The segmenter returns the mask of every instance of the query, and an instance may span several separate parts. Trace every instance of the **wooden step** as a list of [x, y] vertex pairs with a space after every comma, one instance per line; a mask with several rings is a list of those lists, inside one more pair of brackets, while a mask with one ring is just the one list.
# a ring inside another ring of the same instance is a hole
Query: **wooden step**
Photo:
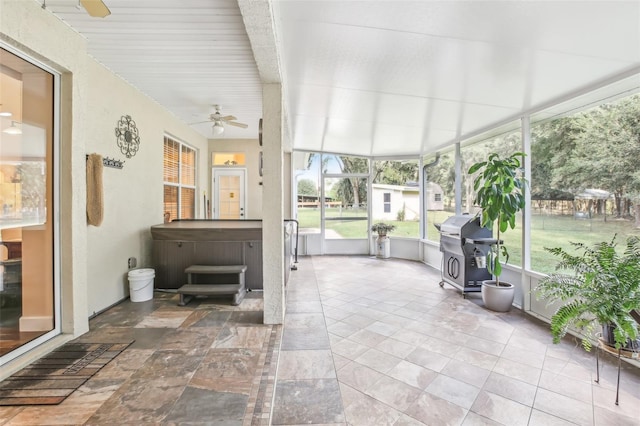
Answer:
[[246, 293], [244, 284], [185, 284], [176, 291], [180, 294], [180, 299], [179, 306], [186, 306], [192, 298], [189, 296], [200, 295], [205, 296], [228, 295], [234, 295], [232, 305], [239, 305], [242, 301]]
[[217, 266], [209, 265], [191, 265], [185, 269], [185, 274], [239, 274], [244, 273], [247, 269], [247, 265], [215, 265]]
[[228, 295], [237, 293], [245, 288], [240, 284], [185, 284], [176, 291], [180, 294], [201, 295]]

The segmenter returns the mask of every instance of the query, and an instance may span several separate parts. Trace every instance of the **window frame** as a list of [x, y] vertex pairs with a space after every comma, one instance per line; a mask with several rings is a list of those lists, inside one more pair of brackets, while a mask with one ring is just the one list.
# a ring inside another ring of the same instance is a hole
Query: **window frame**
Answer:
[[[195, 219], [197, 215], [197, 178], [198, 150], [191, 145], [175, 137], [165, 134], [163, 144], [163, 215], [170, 213], [168, 220], [165, 215], [165, 221], [170, 221], [176, 219]], [[177, 154], [177, 170], [170, 170], [176, 178], [175, 182], [166, 180], [168, 167], [167, 150], [167, 143], [176, 144]], [[188, 189], [193, 191], [193, 206], [192, 204], [193, 217], [183, 217], [183, 190]], [[193, 153], [193, 169], [190, 173], [193, 177], [193, 184], [184, 183], [185, 177], [185, 162], [183, 158], [185, 149], [189, 151], [189, 153]], [[177, 188], [177, 199], [175, 209], [168, 209], [165, 191], [167, 187]], [[176, 217], [171, 216], [175, 212]]]
[[384, 213], [391, 213], [391, 192], [383, 192], [383, 209]]

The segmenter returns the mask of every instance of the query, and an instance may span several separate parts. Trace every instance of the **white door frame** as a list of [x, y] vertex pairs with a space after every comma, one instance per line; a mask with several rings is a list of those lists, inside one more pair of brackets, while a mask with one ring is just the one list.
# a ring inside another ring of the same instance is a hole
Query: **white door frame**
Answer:
[[326, 212], [325, 197], [326, 193], [325, 182], [327, 178], [336, 178], [340, 179], [347, 178], [361, 178], [366, 179], [367, 187], [367, 229], [369, 229], [371, 224], [371, 178], [369, 173], [322, 173], [321, 178], [320, 204], [321, 220], [321, 254], [367, 255], [371, 253], [370, 242], [370, 230], [365, 238], [329, 239], [326, 236]]
[[219, 205], [220, 201], [219, 192], [219, 176], [240, 176], [240, 207], [241, 215], [240, 220], [247, 219], [246, 184], [246, 175], [247, 171], [246, 168], [226, 168], [228, 167], [218, 168], [214, 167], [212, 170], [212, 184], [211, 184], [213, 196], [213, 204], [212, 208], [213, 210], [211, 216], [214, 219], [219, 219], [220, 206]]

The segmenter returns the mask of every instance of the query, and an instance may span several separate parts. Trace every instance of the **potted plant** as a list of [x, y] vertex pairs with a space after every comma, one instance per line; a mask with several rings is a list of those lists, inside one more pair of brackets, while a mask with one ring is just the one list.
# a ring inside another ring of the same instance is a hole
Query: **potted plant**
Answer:
[[526, 180], [522, 175], [521, 168], [525, 154], [521, 152], [516, 152], [502, 159], [497, 153], [491, 153], [486, 161], [479, 162], [471, 166], [468, 171], [469, 175], [478, 174], [474, 179], [475, 201], [480, 208], [481, 226], [491, 229], [496, 228], [497, 234], [496, 243], [491, 245], [487, 255], [487, 270], [495, 276], [495, 280], [488, 280], [483, 282], [481, 291], [484, 304], [489, 309], [500, 312], [506, 312], [511, 308], [515, 292], [513, 284], [500, 281], [500, 276], [502, 272], [502, 259], [507, 263], [509, 255], [507, 248], [501, 239], [501, 234], [515, 227], [515, 222], [518, 212], [524, 208]]
[[376, 240], [376, 257], [381, 258], [390, 258], [390, 247], [389, 240], [387, 234], [394, 230], [396, 225], [379, 222], [371, 226], [371, 231], [377, 232], [378, 236]]
[[371, 228], [372, 231], [377, 232], [379, 238], [380, 237], [384, 237], [389, 233], [394, 230], [395, 230], [395, 225], [391, 224], [387, 224], [382, 222], [378, 222], [380, 223], [373, 224]]
[[588, 351], [592, 346], [592, 337], [600, 326], [603, 328], [602, 338], [604, 342], [617, 349], [625, 349], [635, 352], [640, 351], [640, 333], [637, 322], [633, 317], [640, 309], [640, 238], [634, 236], [628, 238], [622, 255], [616, 251], [615, 235], [610, 242], [599, 242], [591, 248], [581, 243], [570, 243], [580, 252], [574, 256], [561, 248], [544, 248], [561, 259], [556, 269], [566, 271], [552, 274], [541, 280], [535, 291], [540, 298], [545, 298], [549, 303], [562, 302], [551, 319], [551, 329], [554, 343], [558, 343], [571, 327], [575, 327], [583, 333], [582, 345]]

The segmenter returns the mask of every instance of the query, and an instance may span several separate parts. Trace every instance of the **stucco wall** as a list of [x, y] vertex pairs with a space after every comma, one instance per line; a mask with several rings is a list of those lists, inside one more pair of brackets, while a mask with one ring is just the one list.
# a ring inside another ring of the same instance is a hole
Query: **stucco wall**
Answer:
[[[87, 95], [88, 103], [84, 119], [90, 129], [86, 144], [87, 153], [95, 152], [105, 156], [125, 161], [123, 169], [105, 168], [103, 176], [104, 190], [104, 220], [100, 227], [89, 226], [87, 232], [87, 245], [90, 255], [87, 260], [88, 313], [92, 314], [127, 296], [129, 292], [127, 261], [129, 257], [137, 257], [138, 267], [150, 267], [152, 243], [149, 226], [163, 222], [163, 140], [166, 133], [198, 149], [198, 194], [207, 189], [207, 140], [179, 121], [165, 109], [93, 60], [87, 62], [89, 78]], [[116, 143], [114, 129], [123, 115], [130, 115], [135, 122], [141, 139], [140, 148], [136, 155], [128, 159], [121, 153]], [[197, 196], [197, 216], [202, 217], [202, 200]]]

